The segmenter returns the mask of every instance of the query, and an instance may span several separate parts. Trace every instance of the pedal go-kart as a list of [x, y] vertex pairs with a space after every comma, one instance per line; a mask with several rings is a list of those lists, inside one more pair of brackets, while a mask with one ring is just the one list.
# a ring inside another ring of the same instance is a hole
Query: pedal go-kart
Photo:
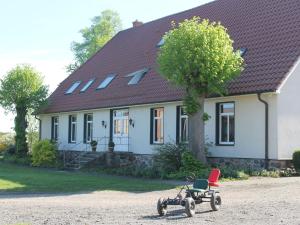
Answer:
[[[157, 203], [157, 210], [159, 215], [162, 216], [166, 215], [168, 205], [180, 205], [185, 207], [185, 211], [188, 217], [191, 217], [195, 215], [195, 206], [204, 202], [210, 202], [211, 207], [213, 211], [219, 211], [221, 204], [221, 199], [219, 191], [216, 189], [212, 189], [212, 187], [219, 187], [218, 182], [220, 175], [220, 169], [212, 169], [208, 179], [196, 179], [194, 175], [187, 178], [187, 184], [183, 185], [180, 191], [174, 199], [170, 199], [160, 198]], [[193, 186], [191, 189], [189, 186], [193, 181]], [[185, 198], [182, 194], [183, 190], [185, 190]]]

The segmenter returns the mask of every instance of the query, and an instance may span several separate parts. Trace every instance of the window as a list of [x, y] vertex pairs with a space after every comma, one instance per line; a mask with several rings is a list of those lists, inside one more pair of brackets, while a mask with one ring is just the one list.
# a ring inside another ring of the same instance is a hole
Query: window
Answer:
[[162, 144], [164, 141], [164, 130], [163, 123], [164, 109], [162, 108], [151, 109], [151, 143], [158, 144]]
[[59, 133], [59, 117], [57, 116], [53, 117], [52, 118], [52, 126], [51, 135], [51, 139], [54, 141], [58, 141]]
[[84, 117], [84, 142], [86, 143], [90, 143], [92, 141], [93, 135], [93, 114], [85, 114]]
[[77, 116], [75, 115], [70, 115], [69, 118], [69, 143], [76, 143], [77, 131]]
[[217, 144], [224, 145], [233, 145], [235, 142], [235, 105], [232, 101], [227, 103], [218, 103], [217, 106], [217, 136], [216, 134], [217, 140]]
[[244, 56], [247, 51], [247, 48], [243, 48], [245, 47], [239, 49], [241, 57], [242, 56]]
[[114, 119], [113, 117], [114, 125], [114, 135], [128, 135], [128, 123], [129, 111], [127, 110], [115, 110], [113, 113]]
[[81, 81], [76, 81], [76, 82], [72, 84], [72, 86], [64, 93], [66, 94], [70, 94], [74, 92], [77, 87], [81, 84]]
[[148, 68], [143, 68], [145, 69], [142, 69], [133, 73], [127, 75], [126, 77], [132, 77], [130, 81], [129, 80], [128, 85], [132, 85], [140, 83], [139, 82], [143, 77], [149, 70]]
[[178, 119], [179, 119], [178, 123], [179, 133], [179, 142], [183, 142], [184, 143], [188, 142], [188, 116], [183, 107], [181, 105], [179, 108], [179, 114]]
[[164, 45], [165, 41], [163, 37], [157, 44], [156, 47], [160, 47]]
[[115, 74], [111, 74], [109, 75], [104, 79], [106, 80], [103, 80], [97, 88], [98, 89], [103, 89], [107, 87], [115, 77], [117, 75]]
[[80, 91], [80, 92], [84, 92], [91, 86], [95, 79], [92, 79], [88, 81], [85, 85]]

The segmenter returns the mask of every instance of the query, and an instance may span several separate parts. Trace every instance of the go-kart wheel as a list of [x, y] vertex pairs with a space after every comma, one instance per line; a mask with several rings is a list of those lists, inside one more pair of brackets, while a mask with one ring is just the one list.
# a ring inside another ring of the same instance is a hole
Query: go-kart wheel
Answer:
[[157, 203], [157, 210], [159, 215], [162, 216], [166, 215], [167, 211], [167, 206], [168, 205], [164, 204], [165, 200], [164, 198], [160, 198]]
[[189, 197], [185, 199], [185, 211], [188, 217], [193, 217], [195, 214], [195, 209], [196, 205], [194, 200], [192, 199], [194, 198]]
[[217, 211], [220, 209], [222, 203], [220, 195], [216, 193], [213, 193], [211, 197], [211, 201], [210, 202], [212, 210]]

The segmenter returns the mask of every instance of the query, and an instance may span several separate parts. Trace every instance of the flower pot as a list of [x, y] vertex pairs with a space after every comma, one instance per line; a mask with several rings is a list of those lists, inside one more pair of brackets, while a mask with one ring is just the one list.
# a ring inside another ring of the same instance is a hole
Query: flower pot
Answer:
[[93, 148], [92, 146], [92, 151], [95, 152], [96, 152], [97, 147], [95, 145]]

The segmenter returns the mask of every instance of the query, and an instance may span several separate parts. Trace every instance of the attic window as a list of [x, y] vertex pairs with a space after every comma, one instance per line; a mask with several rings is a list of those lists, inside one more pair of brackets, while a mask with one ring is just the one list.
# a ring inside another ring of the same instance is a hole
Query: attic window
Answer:
[[143, 68], [145, 69], [142, 69], [133, 73], [127, 75], [126, 77], [132, 77], [130, 81], [129, 80], [128, 85], [132, 85], [140, 83], [139, 82], [143, 77], [149, 70], [148, 68]]
[[92, 84], [95, 80], [96, 79], [90, 79], [81, 90], [80, 92], [85, 92]]
[[164, 45], [165, 41], [163, 37], [157, 44], [156, 47], [160, 47]]
[[109, 75], [104, 79], [106, 80], [103, 80], [99, 86], [98, 85], [97, 89], [103, 89], [107, 87], [115, 77], [117, 75], [115, 74], [111, 74]]
[[66, 94], [70, 94], [74, 92], [77, 87], [81, 84], [81, 81], [76, 81], [76, 82], [72, 84], [72, 86], [64, 93]]
[[247, 48], [243, 48], [245, 47], [239, 49], [241, 57], [242, 56], [244, 56], [247, 51]]

